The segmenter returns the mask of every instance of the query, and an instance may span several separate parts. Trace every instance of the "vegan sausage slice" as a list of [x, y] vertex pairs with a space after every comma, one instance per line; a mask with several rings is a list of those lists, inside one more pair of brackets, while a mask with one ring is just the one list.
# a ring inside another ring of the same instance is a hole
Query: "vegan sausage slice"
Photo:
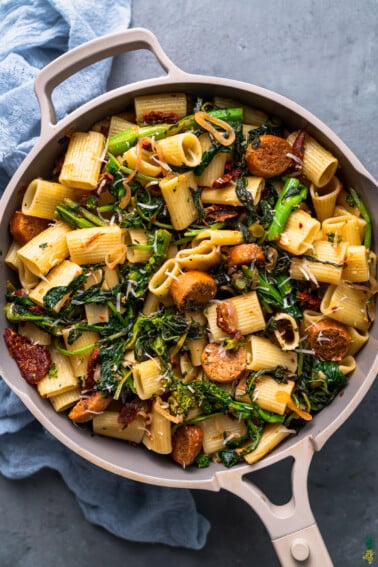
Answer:
[[348, 352], [351, 341], [351, 337], [346, 326], [339, 322], [328, 318], [326, 318], [310, 325], [307, 329], [308, 340], [310, 348], [314, 350], [315, 354], [320, 360], [327, 361], [334, 361], [339, 362], [346, 357]]
[[246, 371], [247, 357], [247, 350], [243, 347], [239, 347], [238, 349], [226, 350], [222, 345], [215, 343], [209, 343], [202, 352], [202, 366], [205, 373], [208, 378], [216, 382], [221, 382], [223, 383], [230, 382], [243, 377]]
[[172, 455], [172, 459], [184, 467], [191, 465], [200, 452], [202, 448], [203, 432], [201, 428], [195, 425], [184, 425], [178, 428], [173, 436], [172, 441], [173, 448]]
[[265, 260], [265, 255], [262, 247], [254, 243], [245, 243], [237, 245], [230, 247], [227, 251], [227, 263], [229, 267], [237, 265], [248, 265], [257, 261], [262, 262]]
[[287, 155], [291, 153], [292, 149], [286, 139], [270, 134], [265, 134], [259, 137], [259, 143], [256, 148], [252, 143], [247, 146], [245, 157], [248, 170], [251, 174], [265, 178], [275, 177], [284, 173], [291, 165], [293, 160]]
[[102, 392], [98, 391], [91, 394], [88, 398], [80, 400], [77, 404], [73, 407], [68, 415], [69, 419], [77, 423], [83, 423], [89, 421], [93, 419], [94, 415], [101, 413], [107, 408], [113, 398], [109, 397], [104, 397]]
[[178, 276], [176, 280], [173, 281], [170, 290], [171, 295], [176, 305], [180, 311], [191, 310], [198, 308], [198, 306], [205, 304], [215, 297], [217, 290], [217, 284], [213, 277], [205, 272], [194, 270], [185, 272]]
[[49, 220], [27, 215], [18, 210], [12, 216], [10, 220], [10, 231], [15, 241], [22, 245], [24, 245], [48, 227], [50, 222]]

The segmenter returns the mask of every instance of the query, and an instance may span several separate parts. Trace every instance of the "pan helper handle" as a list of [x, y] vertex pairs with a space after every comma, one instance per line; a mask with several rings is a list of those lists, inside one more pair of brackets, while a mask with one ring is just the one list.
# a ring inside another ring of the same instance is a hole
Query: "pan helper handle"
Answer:
[[167, 73], [167, 81], [180, 81], [186, 74], [170, 60], [160, 45], [155, 35], [147, 29], [141, 28], [133, 28], [123, 32], [119, 32], [103, 36], [81, 45], [65, 53], [44, 67], [35, 80], [35, 90], [41, 110], [41, 133], [42, 137], [56, 126], [56, 113], [52, 99], [52, 92], [58, 85], [80, 70], [106, 58], [137, 50], [147, 49], [155, 56], [161, 66]]
[[[312, 513], [308, 495], [307, 481], [309, 468], [314, 451], [313, 439], [309, 436], [304, 438], [290, 449], [289, 453], [294, 459], [291, 478], [292, 482], [292, 496], [289, 502], [282, 505], [274, 505], [257, 486], [248, 480], [244, 480], [242, 475], [247, 473], [245, 468], [219, 472], [216, 477], [221, 487], [235, 494], [248, 503], [260, 517], [268, 531], [282, 567], [332, 567], [334, 566]], [[272, 464], [281, 459], [279, 451], [266, 459], [266, 465]], [[283, 456], [288, 457], [287, 450]], [[250, 468], [248, 472], [253, 472]]]

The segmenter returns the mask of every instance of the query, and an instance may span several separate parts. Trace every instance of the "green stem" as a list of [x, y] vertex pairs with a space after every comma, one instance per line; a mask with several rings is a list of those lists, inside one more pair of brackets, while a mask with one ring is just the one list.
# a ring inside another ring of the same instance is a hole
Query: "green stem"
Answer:
[[84, 218], [78, 216], [75, 212], [68, 208], [64, 205], [57, 205], [55, 209], [55, 214], [57, 218], [65, 222], [71, 226], [75, 228], [92, 228], [97, 225]]
[[359, 210], [363, 218], [366, 222], [364, 242], [364, 246], [369, 250], [371, 246], [372, 234], [372, 223], [370, 215], [364, 203], [354, 188], [350, 188], [349, 190], [354, 202]]
[[295, 178], [288, 178], [285, 183], [277, 201], [275, 207], [273, 219], [266, 233], [266, 240], [277, 240], [283, 231], [289, 216], [293, 209], [299, 205], [307, 196], [307, 189], [304, 185], [300, 184], [299, 180]]
[[[144, 126], [140, 127], [136, 126], [128, 129], [111, 137], [108, 142], [108, 150], [111, 154], [116, 155], [122, 154], [135, 144], [141, 137], [150, 137], [157, 140], [189, 130], [196, 126], [194, 114], [183, 118], [175, 124], [161, 124], [150, 126]], [[243, 117], [243, 109], [239, 107], [234, 108], [219, 109], [207, 112], [210, 115], [225, 121], [241, 121]]]
[[93, 224], [95, 226], [99, 226], [101, 227], [108, 226], [108, 223], [102, 220], [96, 215], [92, 213], [84, 207], [83, 207], [78, 203], [68, 198], [64, 198], [64, 203], [68, 208], [73, 210]]
[[132, 373], [132, 369], [124, 374], [122, 378], [119, 382], [117, 386], [116, 390], [113, 396], [114, 401], [115, 400], [118, 400], [121, 394], [123, 388], [127, 381], [131, 375]]
[[[138, 180], [149, 182], [155, 182], [159, 180], [158, 178], [150, 176], [145, 175], [137, 172], [134, 177]], [[134, 170], [131, 169], [123, 165], [120, 165], [119, 170], [123, 173], [130, 175]]]
[[[235, 122], [242, 121], [243, 117], [243, 111], [242, 107], [231, 107], [231, 108], [211, 110], [206, 112], [211, 116], [227, 122]], [[170, 125], [167, 132], [167, 136], [171, 136], [179, 133], [193, 128], [197, 126], [194, 113], [181, 119], [176, 124]]]
[[157, 140], [164, 138], [170, 126], [169, 124], [160, 124], [158, 125], [139, 127], [138, 126], [132, 127], [111, 137], [108, 141], [108, 150], [111, 154], [116, 155], [122, 154], [135, 144], [139, 138], [146, 137], [152, 137]]
[[97, 346], [96, 343], [93, 343], [72, 351], [69, 350], [64, 348], [60, 345], [58, 340], [55, 340], [54, 343], [55, 348], [62, 354], [66, 356], [71, 356], [80, 355], [88, 352], [91, 351]]
[[[124, 165], [121, 165], [116, 158], [112, 153], [108, 152], [107, 157], [108, 160], [105, 167], [106, 171], [114, 175], [119, 172], [129, 175], [133, 173], [133, 170]], [[134, 175], [137, 180], [148, 182], [157, 182], [158, 178], [150, 176], [145, 175], [138, 172]]]
[[173, 226], [168, 224], [162, 223], [158, 221], [150, 219], [152, 218], [147, 216], [146, 216], [139, 206], [137, 202], [135, 207], [138, 213], [142, 219], [149, 223], [153, 224], [153, 225], [163, 229], [172, 230]]

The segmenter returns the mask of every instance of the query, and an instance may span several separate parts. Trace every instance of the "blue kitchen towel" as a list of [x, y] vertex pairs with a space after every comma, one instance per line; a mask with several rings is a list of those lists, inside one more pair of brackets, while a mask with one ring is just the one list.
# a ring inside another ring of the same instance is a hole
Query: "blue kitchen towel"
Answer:
[[[0, 378], [0, 473], [9, 478], [24, 478], [45, 467], [58, 471], [75, 496], [86, 518], [116, 535], [130, 540], [199, 549], [205, 545], [209, 522], [197, 512], [191, 491], [182, 489], [173, 489], [147, 485], [119, 477], [90, 464], [58, 442], [40, 425], [6, 384]], [[102, 0], [98, 3], [94, 0], [1, 0], [0, 7], [0, 184], [2, 192], [10, 177], [36, 142], [39, 132], [39, 109], [33, 90], [34, 78], [40, 69], [63, 52], [101, 35], [126, 29], [130, 25], [131, 0]], [[54, 99], [58, 119], [89, 99], [104, 92], [112, 63], [106, 60], [75, 75], [59, 87], [59, 96]]]

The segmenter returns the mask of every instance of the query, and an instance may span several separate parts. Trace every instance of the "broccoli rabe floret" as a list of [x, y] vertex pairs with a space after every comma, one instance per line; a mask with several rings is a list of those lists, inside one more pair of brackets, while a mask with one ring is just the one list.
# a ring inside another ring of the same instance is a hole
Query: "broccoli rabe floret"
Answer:
[[290, 214], [307, 196], [307, 188], [299, 182], [298, 178], [287, 178], [275, 206], [273, 218], [271, 223], [266, 233], [266, 240], [270, 241], [278, 239], [284, 229], [285, 225]]
[[194, 464], [199, 468], [207, 468], [210, 464], [210, 457], [207, 455], [203, 453], [200, 453], [195, 459]]
[[282, 423], [286, 417], [262, 409], [254, 402], [249, 403], [237, 401], [221, 387], [211, 381], [196, 380], [190, 383], [191, 389], [201, 408], [204, 413], [211, 413], [215, 411], [219, 411], [223, 413], [228, 413], [239, 419], [247, 419], [254, 417], [270, 423]]

